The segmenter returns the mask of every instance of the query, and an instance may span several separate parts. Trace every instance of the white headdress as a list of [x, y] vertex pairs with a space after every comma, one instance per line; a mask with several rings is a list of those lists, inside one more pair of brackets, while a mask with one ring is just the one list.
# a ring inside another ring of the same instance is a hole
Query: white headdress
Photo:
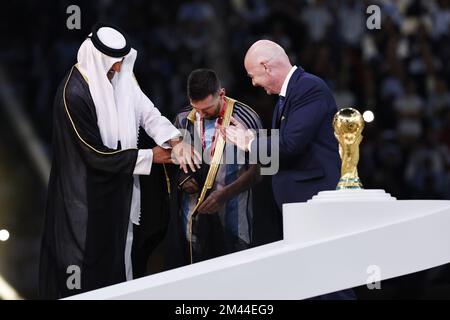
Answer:
[[[139, 124], [138, 113], [133, 109], [136, 107], [134, 101], [140, 97], [140, 89], [133, 75], [133, 69], [137, 54], [136, 50], [131, 48], [123, 34], [117, 28], [101, 24], [97, 24], [90, 35], [82, 44], [79, 49], [77, 58], [79, 70], [87, 76], [89, 84], [89, 90], [95, 106], [97, 117], [97, 122], [104, 145], [115, 150], [119, 140], [123, 149], [136, 147]], [[106, 75], [113, 64], [123, 60], [120, 73], [116, 73], [111, 82]]]
[[[84, 41], [79, 49], [77, 58], [79, 70], [87, 76], [90, 92], [96, 109], [97, 121], [103, 144], [112, 149], [116, 149], [120, 140], [121, 149], [136, 148], [140, 121], [138, 108], [146, 108], [138, 104], [150, 104], [152, 109], [153, 104], [142, 92], [133, 74], [133, 69], [137, 54], [136, 50], [131, 48], [123, 33], [118, 28], [101, 24], [97, 24], [88, 38]], [[133, 223], [139, 224], [140, 202], [139, 178], [135, 176], [134, 181], [130, 218]], [[123, 61], [120, 72], [115, 74], [111, 82], [106, 75], [115, 62]]]

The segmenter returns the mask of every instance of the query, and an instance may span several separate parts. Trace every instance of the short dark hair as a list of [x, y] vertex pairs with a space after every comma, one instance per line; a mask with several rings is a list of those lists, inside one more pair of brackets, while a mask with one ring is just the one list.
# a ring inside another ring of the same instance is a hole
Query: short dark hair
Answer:
[[204, 99], [210, 95], [215, 95], [219, 90], [221, 85], [216, 73], [210, 69], [196, 69], [190, 73], [187, 83], [187, 89], [188, 97], [193, 101], [199, 101]]

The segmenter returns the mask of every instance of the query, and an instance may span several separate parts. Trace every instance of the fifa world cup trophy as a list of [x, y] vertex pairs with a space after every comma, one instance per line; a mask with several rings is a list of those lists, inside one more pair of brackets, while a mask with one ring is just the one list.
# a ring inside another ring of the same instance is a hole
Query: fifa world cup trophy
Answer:
[[359, 146], [362, 140], [362, 131], [364, 127], [364, 120], [361, 114], [356, 109], [350, 108], [345, 108], [340, 110], [335, 114], [333, 122], [334, 134], [339, 143], [339, 151], [342, 162], [341, 171], [341, 177], [336, 188], [337, 190], [348, 189], [363, 189], [362, 184], [358, 176], [357, 166], [359, 159]]

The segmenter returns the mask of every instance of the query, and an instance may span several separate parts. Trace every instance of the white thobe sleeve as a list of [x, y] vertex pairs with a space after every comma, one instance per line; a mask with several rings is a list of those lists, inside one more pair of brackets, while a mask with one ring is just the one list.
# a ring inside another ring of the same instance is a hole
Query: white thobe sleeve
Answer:
[[[181, 133], [166, 117], [162, 116], [160, 112], [146, 95], [139, 89], [138, 109], [140, 116], [140, 124], [149, 136], [154, 140], [156, 144], [164, 148], [170, 148], [169, 140], [181, 137]], [[151, 149], [139, 149], [138, 155], [134, 171], [134, 174], [141, 175], [149, 175], [151, 170], [153, 159], [153, 153]]]
[[152, 149], [139, 149], [137, 159], [133, 173], [133, 174], [138, 175], [148, 175], [150, 174], [153, 161], [153, 153]]
[[154, 140], [156, 144], [164, 148], [170, 148], [169, 140], [174, 139], [181, 136], [180, 132], [166, 117], [162, 116], [160, 112], [154, 105], [148, 97], [141, 91], [141, 95], [140, 104], [139, 103], [141, 118], [140, 116], [141, 125], [149, 136]]

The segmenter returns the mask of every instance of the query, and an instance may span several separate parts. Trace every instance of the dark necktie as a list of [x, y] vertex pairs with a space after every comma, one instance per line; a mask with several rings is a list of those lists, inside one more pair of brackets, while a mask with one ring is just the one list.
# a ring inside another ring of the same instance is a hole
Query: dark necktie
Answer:
[[275, 109], [274, 119], [273, 123], [273, 127], [278, 127], [283, 113], [283, 110], [285, 97], [280, 95], [277, 102]]

